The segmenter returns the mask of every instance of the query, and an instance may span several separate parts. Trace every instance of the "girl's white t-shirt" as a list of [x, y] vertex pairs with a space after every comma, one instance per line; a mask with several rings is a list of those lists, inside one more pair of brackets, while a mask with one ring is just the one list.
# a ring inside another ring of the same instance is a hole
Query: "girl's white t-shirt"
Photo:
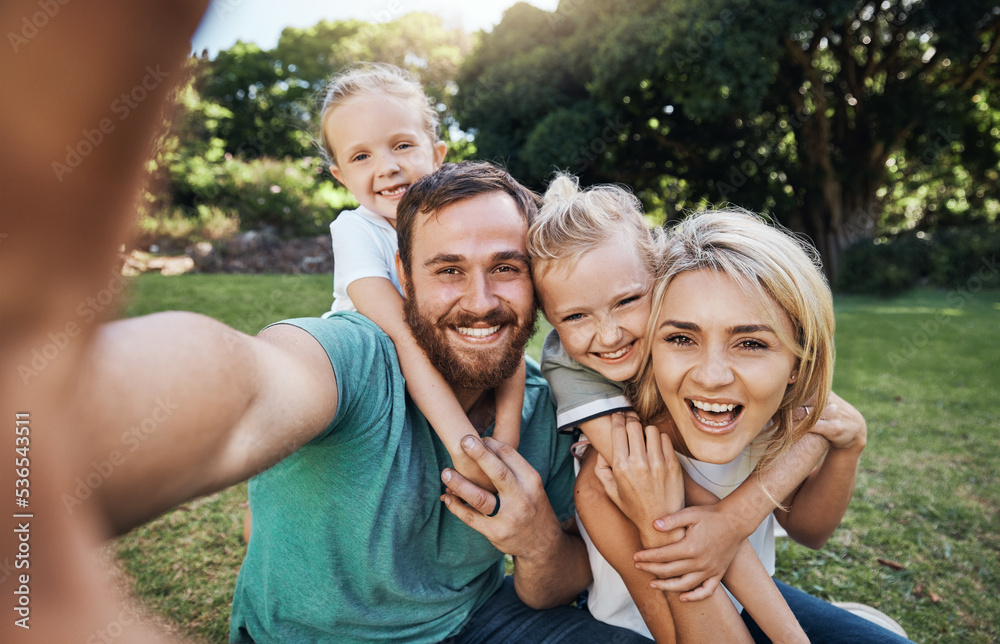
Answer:
[[334, 260], [334, 300], [330, 311], [324, 317], [339, 311], [357, 311], [347, 292], [348, 285], [355, 280], [368, 277], [382, 277], [389, 280], [403, 296], [403, 292], [395, 262], [398, 245], [396, 231], [384, 218], [361, 206], [354, 210], [341, 212], [330, 225]]

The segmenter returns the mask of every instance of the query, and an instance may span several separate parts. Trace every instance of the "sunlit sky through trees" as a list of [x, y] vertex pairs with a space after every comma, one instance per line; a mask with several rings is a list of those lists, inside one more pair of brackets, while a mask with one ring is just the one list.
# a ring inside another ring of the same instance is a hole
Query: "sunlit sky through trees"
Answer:
[[[332, 21], [354, 19], [372, 22], [389, 22], [418, 11], [436, 14], [461, 25], [466, 31], [490, 30], [499, 22], [505, 10], [517, 0], [478, 0], [474, 2], [450, 0], [288, 0], [279, 3], [272, 0], [213, 0], [192, 40], [192, 51], [199, 54], [205, 48], [213, 58], [220, 50], [228, 49], [238, 40], [255, 43], [263, 49], [274, 48], [283, 29], [290, 26], [300, 28], [312, 26], [324, 19]], [[556, 10], [558, 0], [527, 0], [527, 3], [548, 11]]]

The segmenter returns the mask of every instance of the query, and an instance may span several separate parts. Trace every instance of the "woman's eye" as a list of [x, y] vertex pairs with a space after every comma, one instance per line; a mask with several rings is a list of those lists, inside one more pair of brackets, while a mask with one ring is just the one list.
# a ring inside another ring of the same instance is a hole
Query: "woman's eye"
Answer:
[[682, 335], [670, 335], [665, 338], [665, 342], [680, 345], [684, 345], [691, 344], [692, 340], [688, 336]]
[[758, 350], [767, 349], [768, 347], [766, 344], [758, 340], [752, 339], [748, 339], [746, 340], [742, 340], [739, 344], [740, 348], [751, 350]]
[[641, 296], [631, 296], [633, 297], [628, 297], [620, 301], [618, 304], [619, 307], [628, 305], [641, 299]]

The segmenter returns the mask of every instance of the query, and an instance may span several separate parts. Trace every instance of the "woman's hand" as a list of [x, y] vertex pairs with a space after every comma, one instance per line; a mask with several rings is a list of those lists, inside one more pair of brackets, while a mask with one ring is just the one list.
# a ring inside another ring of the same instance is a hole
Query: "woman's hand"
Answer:
[[653, 426], [647, 426], [644, 433], [641, 423], [635, 416], [616, 413], [612, 419], [612, 465], [599, 455], [595, 470], [610, 498], [637, 527], [645, 547], [653, 547], [677, 540], [675, 535], [665, 535], [654, 528], [653, 521], [684, 508], [684, 488], [681, 467], [674, 454], [670, 438]]

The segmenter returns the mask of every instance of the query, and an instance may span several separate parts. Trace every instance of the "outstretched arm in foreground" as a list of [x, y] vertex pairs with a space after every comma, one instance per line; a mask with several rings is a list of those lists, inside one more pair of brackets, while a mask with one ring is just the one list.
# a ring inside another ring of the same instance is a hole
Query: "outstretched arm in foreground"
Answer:
[[[273, 325], [255, 338], [238, 332], [210, 318], [192, 313], [172, 312], [113, 322], [100, 328], [91, 353], [82, 370], [76, 415], [96, 461], [109, 463], [114, 469], [94, 493], [114, 531], [122, 533], [193, 497], [204, 495], [250, 477], [287, 456], [328, 426], [337, 408], [336, 378], [324, 350], [307, 332], [289, 325]], [[70, 510], [75, 505], [63, 497]]]

